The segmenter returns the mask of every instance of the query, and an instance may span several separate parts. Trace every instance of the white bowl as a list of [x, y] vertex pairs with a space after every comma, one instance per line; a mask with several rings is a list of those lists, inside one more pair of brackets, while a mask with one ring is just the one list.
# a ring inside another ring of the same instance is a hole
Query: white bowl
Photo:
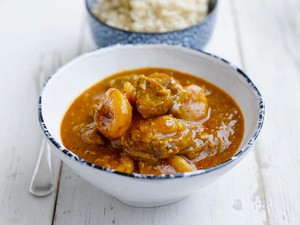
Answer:
[[[82, 177], [102, 190], [129, 205], [147, 207], [163, 205], [177, 201], [211, 183], [235, 166], [243, 159], [254, 143], [262, 127], [264, 118], [264, 103], [258, 90], [252, 82], [242, 71], [225, 60], [207, 53], [177, 46], [161, 45], [141, 45], [137, 46], [127, 45], [119, 45], [105, 48], [82, 55], [59, 69], [46, 83], [41, 93], [39, 101], [39, 119], [42, 129], [50, 144], [53, 152], [57, 154], [66, 164]], [[126, 174], [107, 169], [97, 167], [93, 164], [87, 162], [65, 148], [62, 142], [60, 134], [60, 127], [62, 119], [66, 111], [75, 98], [92, 85], [109, 75], [122, 71], [143, 67], [165, 67], [199, 76], [223, 89], [235, 99], [242, 111], [245, 121], [245, 129], [243, 141], [238, 151], [230, 160], [208, 169], [172, 175], [159, 175]]]

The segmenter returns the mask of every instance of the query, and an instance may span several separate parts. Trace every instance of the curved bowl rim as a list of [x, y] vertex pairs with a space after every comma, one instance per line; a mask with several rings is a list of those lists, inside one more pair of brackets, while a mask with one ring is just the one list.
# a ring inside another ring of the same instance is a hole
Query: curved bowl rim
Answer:
[[205, 23], [210, 18], [214, 15], [218, 5], [218, 0], [215, 0], [215, 4], [214, 4], [212, 9], [209, 11], [208, 15], [206, 15], [204, 19], [193, 25], [182, 29], [170, 31], [162, 32], [141, 32], [126, 30], [120, 28], [114, 27], [105, 23], [95, 16], [88, 5], [88, 0], [85, 0], [85, 3], [86, 9], [89, 15], [90, 16], [103, 26], [119, 31], [130, 34], [138, 34], [148, 36], [146, 35], [152, 36], [150, 35], [155, 35], [160, 36], [174, 33], [178, 32], [182, 32], [187, 31], [193, 28]]
[[[115, 45], [99, 49], [85, 53], [77, 57], [65, 64], [49, 77], [45, 83], [40, 93], [38, 103], [38, 117], [41, 128], [44, 134], [56, 148], [58, 150], [66, 156], [66, 158], [74, 161], [84, 166], [96, 169], [102, 171], [127, 177], [142, 179], [163, 179], [176, 178], [191, 177], [206, 174], [224, 167], [232, 163], [246, 153], [252, 146], [256, 140], [263, 126], [265, 113], [265, 104], [261, 94], [255, 85], [247, 75], [239, 68], [230, 62], [220, 57], [204, 51], [195, 49], [192, 49], [178, 45], [155, 44], [132, 45], [128, 44], [126, 45]], [[49, 131], [44, 121], [42, 110], [42, 105], [43, 95], [49, 81], [63, 69], [82, 60], [85, 58], [102, 51], [103, 52], [112, 51], [119, 48], [164, 48], [174, 50], [180, 50], [186, 53], [203, 54], [219, 61], [237, 72], [238, 75], [247, 82], [248, 86], [256, 97], [259, 114], [258, 115], [256, 127], [248, 142], [242, 146], [238, 147], [241, 149], [237, 153], [228, 160], [222, 163], [212, 167], [195, 171], [182, 173], [157, 175], [133, 173], [129, 174], [117, 171], [113, 169], [98, 166], [87, 161], [81, 158], [69, 150], [60, 145], [58, 141], [55, 140]]]

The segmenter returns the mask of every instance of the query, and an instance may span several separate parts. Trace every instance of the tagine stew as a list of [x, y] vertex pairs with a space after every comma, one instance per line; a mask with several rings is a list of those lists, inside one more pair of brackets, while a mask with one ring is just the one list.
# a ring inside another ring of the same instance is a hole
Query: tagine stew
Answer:
[[94, 85], [79, 96], [71, 105], [64, 116], [61, 126], [61, 137], [65, 147], [80, 157], [101, 167], [111, 168], [124, 173], [158, 174], [168, 174], [191, 171], [208, 168], [226, 161], [236, 153], [241, 143], [244, 132], [244, 120], [240, 109], [233, 99], [226, 93], [214, 85], [198, 77], [169, 69], [153, 68], [143, 68], [119, 73], [107, 78]]

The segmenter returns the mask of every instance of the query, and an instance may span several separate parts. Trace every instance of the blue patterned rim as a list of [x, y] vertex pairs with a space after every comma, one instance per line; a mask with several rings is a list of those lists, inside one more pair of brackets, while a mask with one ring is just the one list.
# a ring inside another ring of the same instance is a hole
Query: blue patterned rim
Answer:
[[209, 3], [209, 11], [207, 16], [202, 20], [198, 23], [189, 27], [173, 31], [161, 32], [156, 33], [152, 32], [142, 32], [132, 31], [126, 30], [111, 26], [105, 23], [95, 16], [93, 12], [92, 13], [91, 8], [88, 4], [88, 0], [86, 0], [85, 3], [86, 3], [86, 7], [88, 14], [92, 17], [102, 25], [110, 28], [113, 29], [128, 33], [133, 33], [147, 35], [162, 35], [170, 33], [174, 33], [182, 31], [188, 30], [193, 27], [198, 26], [201, 24], [205, 23], [206, 20], [208, 20], [208, 18], [212, 16], [212, 14], [216, 11], [218, 3], [218, 0], [210, 0]]
[[[248, 143], [243, 146], [235, 155], [228, 160], [222, 163], [212, 167], [205, 169], [189, 172], [173, 174], [165, 175], [167, 174], [159, 175], [146, 175], [137, 173], [133, 173], [129, 174], [121, 172], [111, 169], [99, 166], [86, 161], [62, 146], [55, 140], [49, 131], [44, 121], [42, 113], [42, 104], [43, 94], [46, 87], [48, 83], [57, 73], [52, 74], [45, 83], [42, 89], [39, 97], [38, 108], [38, 117], [40, 125], [43, 131], [46, 136], [52, 143], [56, 148], [72, 160], [76, 161], [84, 166], [86, 166], [100, 170], [128, 177], [144, 179], [162, 179], [175, 178], [190, 177], [194, 176], [208, 173], [226, 166], [234, 161], [238, 158], [242, 156], [253, 145], [259, 134], [262, 128], [264, 120], [265, 112], [265, 106], [264, 101], [261, 94], [257, 88], [251, 80], [243, 71], [233, 64], [222, 58], [212, 54], [199, 50], [189, 49], [190, 51], [196, 51], [204, 54], [214, 58], [226, 64], [233, 69], [245, 80], [256, 96], [259, 108], [259, 116], [257, 126]], [[152, 47], [156, 46], [160, 47], [165, 46], [172, 47], [163, 43], [162, 45], [121, 45], [124, 47]], [[174, 47], [184, 49], [188, 49], [188, 48], [180, 46], [172, 46]], [[111, 49], [117, 46], [111, 46], [101, 49]], [[81, 56], [83, 56], [90, 53], [86, 53]]]

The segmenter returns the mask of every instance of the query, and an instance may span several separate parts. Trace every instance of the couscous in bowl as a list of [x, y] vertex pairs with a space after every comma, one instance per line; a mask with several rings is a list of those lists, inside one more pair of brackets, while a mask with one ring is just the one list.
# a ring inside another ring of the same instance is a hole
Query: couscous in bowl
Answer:
[[122, 29], [109, 25], [101, 20], [95, 15], [94, 10], [97, 0], [86, 0], [86, 6], [88, 14], [89, 22], [90, 29], [94, 40], [98, 47], [104, 47], [116, 44], [160, 44], [164, 43], [167, 44], [180, 45], [196, 49], [203, 49], [209, 40], [212, 34], [216, 18], [217, 0], [209, 0], [208, 7], [208, 11], [206, 16], [199, 22], [188, 27], [181, 29], [173, 31], [159, 32], [143, 32], [133, 31]]

